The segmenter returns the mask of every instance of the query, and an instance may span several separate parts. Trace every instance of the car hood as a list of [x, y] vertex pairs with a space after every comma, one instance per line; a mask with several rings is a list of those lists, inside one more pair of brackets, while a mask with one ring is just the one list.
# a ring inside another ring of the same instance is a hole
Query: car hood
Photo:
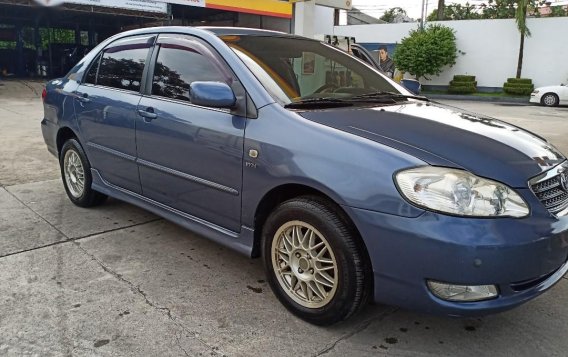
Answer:
[[445, 166], [465, 169], [477, 175], [500, 181], [517, 188], [526, 187], [529, 179], [564, 161], [564, 157], [550, 144], [539, 136], [512, 125], [495, 119], [439, 104], [416, 102], [412, 101], [405, 104], [367, 108], [338, 108], [326, 110], [300, 112], [301, 117], [328, 126], [389, 146], [412, 155], [432, 165]]

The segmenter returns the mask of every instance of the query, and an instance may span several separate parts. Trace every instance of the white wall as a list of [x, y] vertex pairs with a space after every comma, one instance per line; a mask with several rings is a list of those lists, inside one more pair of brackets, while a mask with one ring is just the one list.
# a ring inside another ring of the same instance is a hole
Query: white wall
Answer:
[[[440, 23], [453, 28], [456, 32], [457, 46], [466, 55], [458, 55], [457, 63], [451, 68], [447, 68], [440, 76], [434, 77], [429, 81], [421, 79], [422, 84], [448, 85], [454, 74], [471, 74], [477, 76], [478, 86], [487, 87], [501, 87], [508, 77], [514, 77], [516, 73], [520, 36], [513, 18], [502, 20], [477, 20], [445, 21]], [[550, 85], [568, 82], [568, 16], [557, 18], [548, 18], [528, 19], [528, 25], [533, 37], [526, 38], [522, 77], [533, 79], [536, 86]], [[410, 30], [417, 28], [417, 23], [403, 23], [401, 24], [389, 24], [338, 26], [334, 27], [334, 35], [355, 37], [358, 43], [399, 43], [403, 37], [407, 36]]]
[[332, 34], [334, 30], [334, 9], [327, 7], [315, 5], [315, 2], [298, 2], [294, 4], [294, 26], [293, 33], [299, 35], [309, 37], [311, 38], [318, 34]]

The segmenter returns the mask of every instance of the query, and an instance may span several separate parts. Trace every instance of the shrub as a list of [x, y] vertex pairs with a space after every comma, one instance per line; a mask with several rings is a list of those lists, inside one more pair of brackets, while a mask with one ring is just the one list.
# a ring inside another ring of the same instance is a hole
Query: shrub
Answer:
[[534, 89], [534, 86], [531, 79], [521, 78], [520, 79], [514, 78], [508, 78], [506, 83], [504, 83], [503, 88], [504, 92], [508, 94], [519, 95], [530, 95]]
[[475, 93], [477, 90], [477, 81], [475, 81], [476, 76], [466, 75], [455, 75], [450, 83], [448, 88], [448, 92], [454, 94], [464, 94]]
[[403, 38], [401, 42], [396, 48], [393, 58], [397, 68], [402, 71], [410, 73], [417, 79], [431, 75], [439, 75], [445, 66], [453, 66], [456, 61], [458, 51], [456, 45], [456, 39], [454, 30], [448, 27], [440, 25], [431, 25], [424, 29], [419, 29], [411, 31], [408, 37]]
[[448, 88], [448, 92], [452, 94], [469, 94], [474, 93], [477, 91], [475, 87], [469, 86], [451, 86]]
[[477, 81], [468, 82], [464, 81], [456, 81], [455, 79], [451, 81], [450, 82], [450, 86], [462, 86], [466, 85], [470, 86], [477, 87]]
[[508, 78], [507, 81], [507, 83], [515, 83], [528, 84], [532, 84], [532, 79], [522, 78]]
[[474, 82], [476, 78], [475, 76], [469, 75], [454, 75], [453, 80], [453, 81], [458, 82]]

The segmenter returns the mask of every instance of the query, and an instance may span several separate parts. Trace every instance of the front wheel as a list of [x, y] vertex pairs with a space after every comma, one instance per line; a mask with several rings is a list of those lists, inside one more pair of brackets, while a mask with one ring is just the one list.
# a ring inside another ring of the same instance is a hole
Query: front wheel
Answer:
[[553, 93], [548, 93], [542, 96], [541, 102], [544, 106], [553, 107], [558, 105], [559, 103], [559, 99], [557, 95]]
[[319, 325], [329, 325], [346, 319], [359, 310], [367, 300], [370, 286], [366, 283], [369, 276], [369, 268], [364, 250], [354, 230], [341, 214], [336, 211], [333, 205], [315, 197], [304, 197], [285, 202], [278, 206], [268, 219], [263, 230], [263, 244], [264, 262], [271, 288], [286, 308], [299, 317], [311, 323]]
[[65, 142], [62, 148], [60, 156], [60, 165], [62, 178], [66, 192], [70, 200], [76, 205], [82, 207], [90, 207], [98, 205], [102, 203], [106, 200], [107, 196], [91, 189], [92, 180], [90, 164], [79, 142], [75, 139], [70, 139]]

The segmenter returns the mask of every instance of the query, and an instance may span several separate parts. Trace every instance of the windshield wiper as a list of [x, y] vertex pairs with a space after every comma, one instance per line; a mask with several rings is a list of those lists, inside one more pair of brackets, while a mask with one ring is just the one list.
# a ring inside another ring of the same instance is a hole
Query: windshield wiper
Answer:
[[423, 96], [411, 95], [405, 95], [405, 94], [386, 91], [379, 91], [375, 92], [369, 93], [353, 96], [345, 99], [354, 100], [379, 99], [390, 99], [394, 100], [399, 99], [414, 99], [424, 101], [430, 101], [429, 99]]
[[306, 99], [301, 99], [291, 103], [285, 105], [284, 108], [297, 109], [318, 107], [340, 107], [353, 106], [353, 104], [343, 99], [331, 98], [308, 98]]

